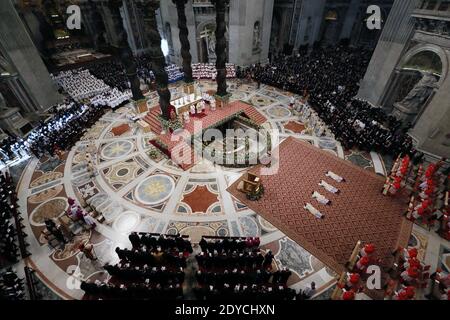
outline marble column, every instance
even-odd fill
[[[155,77],[157,90],[159,97],[160,106],[163,118],[167,120],[170,120],[169,109],[171,94],[168,88],[168,76],[165,69],[166,63],[164,55],[161,48],[161,36],[160,36],[157,23],[156,12],[160,6],[160,0],[135,0],[144,17],[144,29],[147,42],[147,45],[150,45],[150,53],[153,69],[152,67]]]
[[[106,45],[105,33],[106,31],[102,16],[98,8],[98,4],[92,1],[88,3],[88,7],[87,9],[90,14],[91,24],[91,30],[94,42],[94,45],[97,50],[103,49]]]
[[[177,9],[178,23],[179,33],[179,37],[181,45],[181,50],[182,62],[185,79],[186,84],[190,84],[193,82],[192,75],[192,67],[191,65],[192,61],[192,57],[190,52],[189,33],[187,25],[186,11],[186,6],[187,0],[172,0],[176,5]]]
[[[215,34],[216,38],[216,52],[217,58],[216,62],[217,76],[217,96],[222,97],[228,96],[227,88],[226,75],[227,49],[227,44],[225,36],[226,28],[225,16],[227,7],[229,0],[212,0],[212,2],[215,6],[216,12],[216,30]]]
[[[360,7],[361,0],[351,0],[350,4],[349,4],[343,26],[341,31],[340,38],[341,39],[350,39],[351,35]]]
[[[125,68],[127,77],[130,82],[131,86],[131,90],[133,95],[133,100],[138,101],[144,99],[144,97],[140,89],[140,83],[139,79],[137,75],[137,71],[136,63],[133,56],[132,51],[129,45],[128,37],[123,25],[123,21],[120,13],[120,9],[123,3],[121,0],[109,0],[109,6],[111,14],[111,18],[113,22],[114,29],[118,39],[118,43],[117,47],[120,53],[120,57],[121,61]]]
[[[29,95],[29,91],[26,90],[18,77],[13,77],[15,78],[8,79],[7,82],[8,86],[20,103],[23,111],[25,113],[31,113],[35,112],[35,103],[33,97]]]
[[[260,62],[264,63],[268,60],[273,14],[274,0],[235,0],[230,2],[229,15],[229,26],[228,30],[231,50],[229,50],[229,62],[242,66],[244,66]],[[257,35],[259,36],[259,48],[253,45]],[[258,21],[259,25],[259,32],[255,32],[254,26]]]
[[[17,72],[23,87],[31,98],[33,111],[42,112],[48,108],[62,101],[62,97],[58,93],[56,85],[52,81],[39,53],[26,30],[24,25],[10,0],[4,0],[0,2],[0,45],[1,54],[7,58]]]

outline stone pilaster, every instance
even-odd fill
[[[133,56],[132,51],[129,45],[128,41],[128,37],[123,25],[123,21],[120,13],[120,9],[123,3],[121,0],[110,0],[109,4],[109,8],[111,13],[111,18],[113,23],[113,27],[118,39],[117,47],[120,52],[120,57],[122,63],[125,67],[127,77],[130,82],[131,86],[131,90],[133,95],[133,100],[138,101],[145,98],[144,97],[140,89],[140,82],[137,76],[136,67],[136,63]]]
[[[349,5],[341,32],[340,39],[348,39],[352,36],[351,35],[360,7],[361,0],[351,0],[350,4]]]
[[[0,15],[2,19],[0,26],[0,32],[1,54],[7,58],[17,72],[23,89],[27,91],[28,96],[30,97],[29,101],[32,105],[34,111],[41,112],[54,105],[62,101],[62,97],[58,93],[56,85],[52,81],[39,53],[26,30],[24,25],[10,0],[0,1]]]
[[[361,83],[361,87],[357,97],[367,100],[377,106],[384,106],[383,102],[386,93],[390,85],[390,79],[401,57],[405,50],[414,30],[414,21],[411,15],[419,0],[395,0],[393,6],[385,24],[377,46],[373,55],[365,76]]]

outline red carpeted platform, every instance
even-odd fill
[[[240,101],[233,101],[227,107],[219,108],[214,111],[208,109],[204,111],[200,117],[191,117],[190,122],[184,125],[184,130],[186,130],[189,135],[193,135],[207,128],[212,128],[221,123],[224,119],[231,118],[236,115],[244,115],[259,125],[264,123],[268,120],[251,105]],[[177,136],[173,136],[169,132],[163,135],[159,135],[152,141],[157,145],[159,140],[165,145],[167,154],[171,155],[174,153],[178,154],[178,158],[181,163],[177,163],[183,170],[187,170],[191,168],[195,165],[195,161],[194,152],[188,144],[179,140],[183,140]],[[151,127],[154,132],[159,134],[161,131],[161,126],[158,117],[161,113],[159,106],[151,109],[149,113],[144,119]],[[184,155],[182,150],[191,150]]]
[[[297,139],[290,137],[279,145],[279,170],[277,174],[268,176],[260,176],[265,190],[263,197],[258,201],[250,201],[236,188],[242,177],[227,189],[233,196],[263,217],[335,271],[341,273],[345,268],[345,264],[350,257],[356,243],[359,239],[364,243],[374,243],[383,266],[390,266],[393,262],[392,251],[399,246],[407,246],[413,224],[402,217],[406,205],[404,199],[386,197],[380,193],[385,179],[356,166],[329,153]],[[321,205],[311,198],[312,191],[318,191],[332,201],[332,206]],[[308,202],[325,214],[325,218],[320,220],[302,207]],[[331,194],[317,184],[323,180],[340,189],[340,194]],[[345,178],[346,182],[338,183],[324,175],[329,170]],[[249,171],[259,175],[261,166],[256,166]]]
[[[240,113],[244,113],[251,120],[260,125],[268,120],[250,104],[240,101],[233,101],[227,106],[222,108],[218,108],[214,111],[212,111],[207,108],[202,115],[202,117],[193,117],[190,122],[185,125],[185,129],[192,134],[199,130],[194,125],[194,121],[200,130],[212,127],[216,124],[227,118]],[[152,108],[144,118],[145,121],[150,124],[151,128],[156,134],[160,134],[161,130],[161,126],[158,117],[161,113],[159,106],[157,106]]]
[[[130,130],[130,126],[127,124],[122,124],[122,125],[112,128],[111,132],[116,136],[120,136],[124,134],[125,133]]]

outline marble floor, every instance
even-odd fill
[[[102,269],[103,264],[116,262],[115,246],[129,247],[127,236],[131,231],[188,234],[194,243],[199,241],[202,235],[235,236],[260,236],[263,250],[273,250],[277,267],[287,266],[294,272],[288,284],[295,289],[303,288],[314,281],[319,289],[317,296],[327,295],[335,282],[335,274],[320,261],[261,217],[231,196],[226,190],[244,171],[216,166],[204,160],[185,172],[163,156],[155,156],[154,147],[148,142],[155,135],[143,131],[125,117],[131,106],[126,106],[113,113],[106,113],[71,151],[66,153],[62,160],[48,159],[31,159],[20,177],[18,192],[20,208],[24,218],[32,255],[23,262],[36,270],[36,274],[54,295],[62,299],[81,299],[84,293],[79,289],[80,281],[88,279],[107,279],[108,275]],[[264,85],[257,89],[255,84],[242,84],[236,81],[229,81],[229,91],[233,94],[231,100],[242,100],[253,104],[268,120],[263,126],[274,129],[280,142],[290,136],[298,138],[381,175],[385,174],[383,160],[378,154],[344,150],[327,130],[327,140],[317,136],[309,126],[309,119],[304,119],[287,105],[292,94]],[[88,194],[92,206],[103,214],[105,221],[97,226],[95,231],[77,231],[77,236],[63,248],[51,248],[41,235],[45,218],[60,216],[67,205],[67,197],[77,199],[80,193]],[[448,255],[450,245],[438,237],[416,226],[410,245],[420,248],[424,259],[433,265],[437,265],[441,255]],[[86,149],[96,152],[95,163],[98,175],[91,179],[83,162],[83,154]],[[78,251],[79,244],[88,240],[94,244],[99,261],[91,262]],[[215,82],[203,81],[196,83],[198,89],[204,91],[215,89]],[[127,123],[131,129],[119,136],[114,136],[113,128]],[[174,98],[181,96],[181,84],[173,84],[170,89]],[[157,96],[152,92],[149,97],[149,106],[158,104]]]

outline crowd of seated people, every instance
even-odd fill
[[[192,68],[193,78],[196,79],[216,79],[217,75],[217,70],[215,64],[211,63],[194,63],[196,64],[192,64]],[[234,64],[228,63],[226,65],[226,77],[229,78],[235,78],[237,74],[236,73],[236,67]]]
[[[132,98],[132,94],[131,91],[121,91],[117,88],[113,88],[112,90],[104,92],[90,99],[91,105],[96,106],[107,106],[112,108],[113,110],[118,107],[121,106]]]
[[[408,127],[401,129],[401,123],[395,118],[391,116],[387,116],[383,110],[379,108],[372,107],[368,102],[354,98],[341,108],[338,108],[328,101],[324,101],[321,97],[311,98],[311,104],[315,109],[319,116],[328,126],[334,134],[342,143],[347,150],[357,146],[360,150],[369,151],[375,151],[384,154],[410,154],[412,149],[412,139],[406,134]]]
[[[106,84],[123,92],[130,90],[130,84],[126,74],[125,69],[121,62],[116,60],[106,62],[93,64],[89,68],[92,75],[99,79],[102,79]],[[137,75],[143,83],[149,85],[156,79],[152,70],[152,65],[150,56],[147,54],[144,54],[134,57],[136,64],[136,69]],[[171,64],[165,67],[168,77],[169,84],[184,78],[184,74],[179,66]]]
[[[192,245],[190,241],[189,237],[184,237],[180,235],[166,235],[162,234],[142,233],[133,232],[129,235],[129,239],[134,249],[146,247],[149,250],[155,250],[159,248],[163,250],[176,250],[184,253],[189,254],[193,252]]]
[[[105,62],[92,64],[88,68],[91,74],[97,78],[103,80],[106,84],[112,88],[116,88],[121,91],[126,91],[131,88],[123,66],[119,61],[113,60]]]
[[[31,254],[26,250],[29,245],[25,240],[27,234],[23,231],[25,227],[23,223],[23,219],[20,215],[18,209],[19,208],[17,195],[12,177],[8,171],[0,172],[0,256],[1,260],[5,259],[10,262],[17,262],[20,255],[24,258]]]
[[[128,262],[126,263],[120,263],[113,265],[107,264],[103,267],[110,275],[114,277],[118,277],[122,279],[127,280],[149,279],[153,283],[159,283],[163,285],[170,284],[170,283],[181,284],[184,282],[185,275],[183,267],[176,268],[163,266],[155,266],[151,267],[147,265],[133,265]]]
[[[14,188],[7,173],[6,175],[0,172],[0,256],[5,260],[11,262],[16,262],[19,255],[19,249],[17,243],[17,231],[13,219],[14,212],[15,208],[12,204],[12,199],[15,195]]]
[[[55,75],[50,75],[55,83],[76,101],[81,101],[102,93],[111,89],[103,80],[99,79],[94,76],[86,69],[81,68],[74,70],[63,71]]]
[[[296,295],[295,290],[288,288],[287,283],[292,271],[285,268],[272,272],[273,254],[269,251],[263,255],[259,247],[260,242],[259,238],[229,238],[203,237],[199,244],[202,250],[196,257],[199,267],[196,276],[199,286],[195,291],[198,299],[203,300],[215,300],[237,298],[268,301],[273,300],[293,300]]]
[[[85,131],[96,123],[104,113],[104,108],[100,106],[89,106],[72,101],[64,103],[64,107],[57,109],[52,118],[48,122],[41,121],[37,127],[28,135],[27,140],[30,150],[35,156],[39,158],[44,155],[54,156],[59,151],[63,151],[68,150],[74,146],[77,141],[84,135]]]
[[[110,61],[92,64],[88,68],[91,74],[97,78],[102,80],[108,85],[112,88],[116,88],[123,92],[127,91],[131,88],[129,80],[126,74],[125,68],[122,63],[118,59]],[[151,68],[151,64],[148,55],[143,55],[135,58],[137,67],[136,68],[137,74],[139,78],[143,80],[144,83],[149,84],[154,78],[150,68]]]
[[[0,275],[0,300],[9,300],[7,301],[16,300],[24,300],[25,296],[24,281],[18,277],[16,273],[13,269],[10,268]]]
[[[418,249],[414,247],[406,248],[398,247],[393,253],[395,260],[393,265],[389,272],[389,277],[384,283],[385,300],[412,300],[421,299],[422,293],[426,298],[441,299],[442,288],[435,276],[438,272],[430,276],[430,265],[426,265],[420,258]]]
[[[260,244],[260,240],[259,237],[249,237],[245,239],[229,238],[226,237],[212,241],[209,241],[203,236],[199,243],[200,247],[201,247],[202,253],[214,253],[215,250],[219,253],[226,252],[226,253],[235,251],[240,252],[244,251],[245,249],[249,249],[258,248]]]
[[[132,246],[132,250],[115,248],[120,260],[119,264],[113,265],[108,264],[103,267],[112,277],[106,284],[98,281],[92,283],[82,282],[81,289],[91,298],[120,299],[141,299],[164,300],[177,299],[183,297],[183,283],[185,279],[184,269],[186,265],[186,259],[192,251],[192,246],[188,238],[177,235],[166,235],[143,233],[132,233],[129,237]]]
[[[53,236],[60,245],[65,245],[68,241],[69,240],[67,236],[65,236],[63,231],[61,227],[61,225],[56,224],[54,220],[50,219],[45,219],[45,221],[44,221],[47,232]]]
[[[155,79],[154,74],[152,71],[152,64],[150,55],[146,54],[141,54],[143,55],[136,56],[135,59],[137,67],[137,73],[140,79],[142,79],[144,83],[148,85]]]
[[[196,276],[198,283],[203,286],[205,285],[212,284],[218,287],[222,287],[226,283],[229,285],[234,286],[238,284],[249,285],[257,284],[255,285],[272,284],[281,285],[285,286],[292,272],[286,268],[272,272],[263,268],[246,268],[242,267],[230,270],[227,268],[220,272],[197,270]],[[207,270],[211,269],[205,268]]]
[[[147,245],[142,242],[140,247],[136,247],[133,243],[133,249],[124,249],[116,248],[115,251],[121,261],[130,263],[143,265],[146,264],[150,266],[167,265],[173,266],[179,268],[179,267],[186,268],[186,258],[189,254],[189,253],[184,246],[180,248],[175,243],[175,246],[169,245],[165,240],[161,244],[151,245]]]
[[[395,118],[388,116],[381,110],[372,106],[367,102],[355,99],[359,89],[359,82],[363,78],[371,56],[371,50],[340,45],[336,47],[315,48],[310,52],[302,51],[296,55],[277,57],[272,63],[265,65],[258,64],[238,70],[238,78],[252,78],[256,81],[298,94],[309,97],[309,103],[331,130],[339,141],[347,148],[357,147],[364,150],[374,150],[395,155],[409,152],[412,146],[412,141],[406,134],[406,128],[400,128],[400,124]]]
[[[411,162],[407,156],[401,160],[402,165],[393,173],[395,190],[405,187],[412,189],[409,205],[405,216],[410,220],[429,227],[433,229],[439,225],[438,233],[445,238],[445,224],[448,223],[448,215],[449,209],[448,196],[450,188],[449,177],[450,167],[446,168],[443,167],[446,161],[444,157],[438,162],[429,164],[428,166],[420,165],[416,171],[414,167],[409,171]]]
[[[28,142],[19,137],[7,133],[7,137],[0,141],[0,165],[6,165],[9,161],[13,161],[18,158],[23,158],[28,156]]]
[[[437,206],[438,210],[443,214],[440,222],[439,233],[440,236],[449,241],[450,241],[450,184],[450,166],[443,171],[443,180],[442,184],[444,188],[444,200],[442,204]]]
[[[101,282],[97,280],[94,282],[82,282],[80,288],[87,294],[89,299],[125,300],[161,300],[163,301],[180,299],[183,295],[183,287],[179,284],[171,284],[163,287],[161,284],[152,284],[149,280],[145,280],[142,282],[127,284],[118,284]]]

